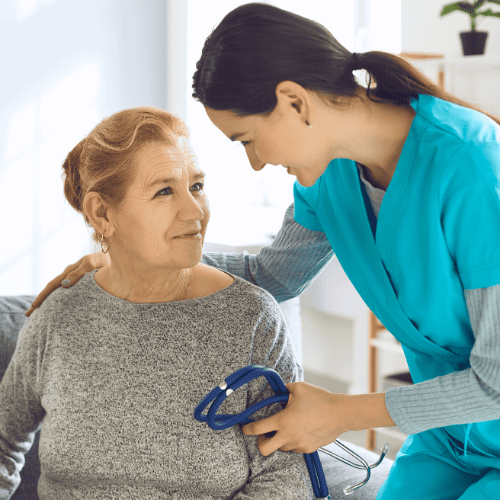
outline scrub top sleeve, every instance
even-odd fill
[[[442,208],[441,221],[448,249],[456,264],[464,289],[484,288],[500,284],[500,144],[495,142],[477,143],[466,142],[452,158],[442,177],[440,195],[440,204]]]
[[[294,184],[294,218],[297,223],[310,230],[315,231],[324,231],[316,214],[316,208],[321,182],[321,176],[316,183],[311,187],[304,187],[296,181]]]

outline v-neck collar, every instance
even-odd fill
[[[338,218],[341,240],[341,246],[335,245],[335,250],[340,261],[353,283],[369,306],[395,336],[411,350],[418,351],[451,360],[456,360],[458,356],[431,341],[419,332],[403,311],[390,277],[387,271],[391,262],[392,243],[404,201],[405,193],[411,182],[411,173],[414,166],[415,158],[421,137],[428,125],[418,116],[418,100],[411,103],[417,113],[413,120],[394,173],[383,200],[377,222],[356,166],[352,160],[338,160],[334,174],[338,181],[333,183],[330,198],[334,204],[342,207],[343,217]]]
[[[390,263],[392,245],[391,245],[405,193],[408,187],[416,153],[422,132],[424,131],[419,127],[419,118],[418,111],[419,105],[418,97],[411,100],[411,105],[415,112],[412,122],[391,180],[387,188],[376,220],[371,207],[371,201],[363,199],[370,204],[367,213],[367,217],[374,236],[375,244],[382,260],[387,263]],[[360,187],[363,197],[367,196],[366,189],[359,178]]]

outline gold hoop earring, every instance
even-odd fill
[[[110,244],[107,244],[107,250],[105,251],[103,247],[103,243],[105,243],[104,239],[104,235],[101,235],[101,251],[104,253],[108,253],[110,248]]]

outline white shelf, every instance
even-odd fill
[[[446,66],[450,65],[487,66],[491,68],[500,68],[500,56],[480,55],[471,55],[473,56],[450,57],[438,60],[436,60],[437,63]]]
[[[399,354],[404,355],[403,349],[402,349],[401,345],[394,342],[388,341],[390,340],[373,339],[371,342],[372,345],[378,349],[393,352]]]

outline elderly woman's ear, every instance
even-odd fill
[[[83,204],[83,211],[96,231],[108,238],[113,235],[115,228],[112,219],[112,215],[108,204],[99,193],[92,191],[86,194]]]

